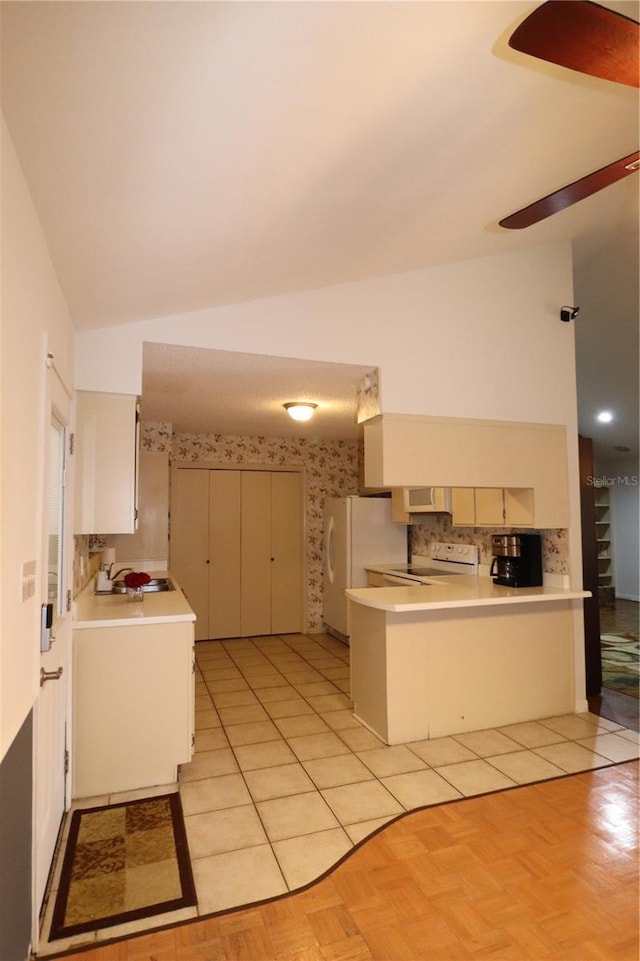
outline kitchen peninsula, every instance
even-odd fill
[[[191,759],[193,747],[194,704],[194,615],[184,594],[169,573],[174,590],[145,594],[142,601],[130,602],[124,594],[96,595],[92,583],[77,598],[73,627],[73,798],[82,798],[170,783],[176,780],[178,765]]]
[[[498,586],[487,576],[459,576],[414,586],[360,588],[346,591],[351,607],[351,688],[355,716],[388,745],[507,725],[574,711],[573,609],[589,592],[551,587],[507,588]]]

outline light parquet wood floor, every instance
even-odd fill
[[[638,761],[629,763],[431,808],[406,815],[366,841],[325,877],[304,890],[273,901],[75,953],[75,961],[462,961],[481,958],[496,961],[638,961]]]

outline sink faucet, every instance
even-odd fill
[[[108,576],[109,580],[114,580],[121,574],[128,572],[132,572],[133,569],[129,567],[125,567],[120,569],[114,574],[111,572],[114,565],[112,563],[109,568]]]

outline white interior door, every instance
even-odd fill
[[[261,471],[243,471],[242,476],[241,546],[241,571],[240,575],[241,605],[241,636],[267,635],[271,633],[271,578],[272,574],[271,531],[271,473]]]
[[[171,510],[170,568],[183,588],[196,615],[196,640],[300,631],[303,627],[303,541],[304,533],[302,493],[302,475],[298,472],[183,467],[172,471]]]
[[[301,474],[293,472],[273,472],[272,476],[271,527],[271,629],[273,633],[293,633],[302,631],[303,608],[302,603],[302,538]]]
[[[241,629],[241,472],[237,470],[209,470],[210,501],[209,506],[209,635],[212,639],[240,636]]]
[[[185,593],[191,607],[196,615],[195,640],[209,639],[209,471],[205,469],[179,469],[172,474],[172,493],[170,555],[170,568]]]
[[[72,554],[71,516],[68,479],[70,400],[54,371],[48,370],[44,459],[43,526],[41,595],[42,605],[52,604],[52,618],[49,650],[41,650],[41,685],[34,711],[34,859],[35,924],[42,900],[68,795],[65,762],[67,747],[66,738],[70,705],[70,681]]]

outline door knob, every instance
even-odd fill
[[[45,682],[52,680],[56,680],[60,678],[63,673],[63,668],[61,665],[57,670],[48,672],[43,668],[41,668],[40,677],[40,686],[42,687]]]

